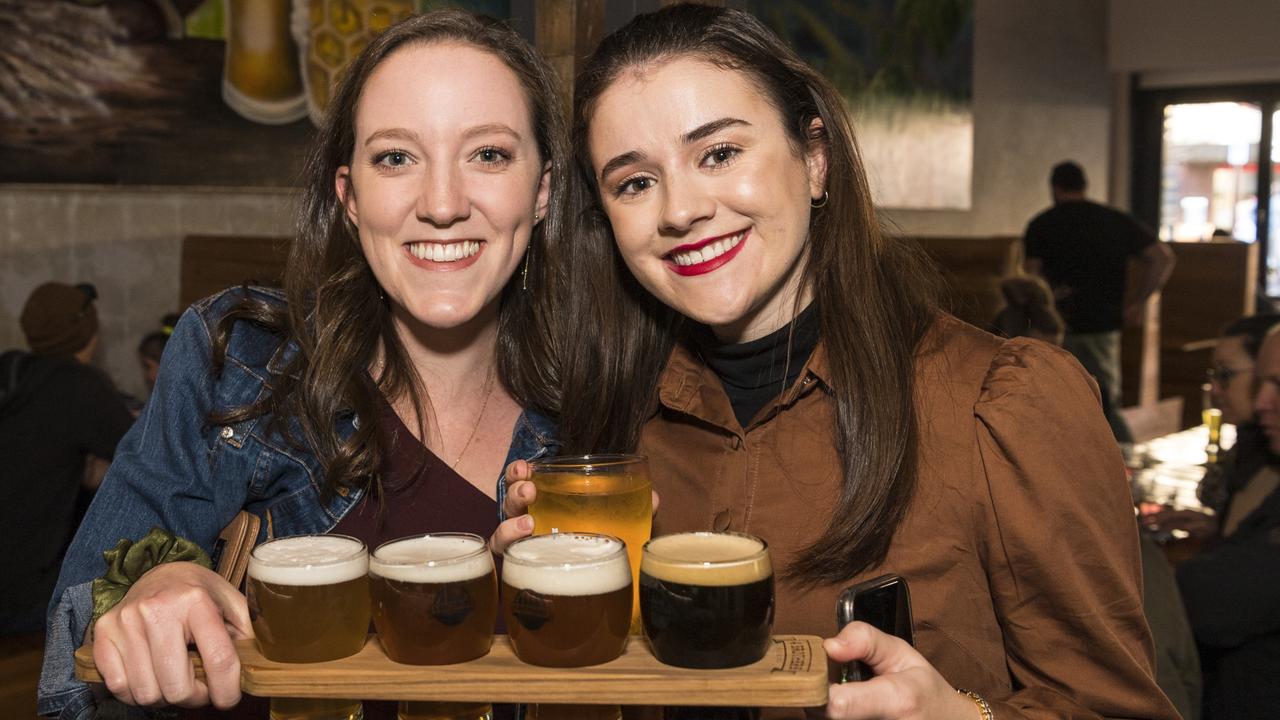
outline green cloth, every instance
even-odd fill
[[[147,535],[136,542],[122,538],[113,550],[104,551],[103,556],[108,568],[104,575],[94,580],[92,584],[93,618],[94,623],[121,600],[136,581],[149,570],[163,563],[186,561],[196,563],[207,569],[212,569],[212,564],[207,554],[195,543],[180,537],[158,527],[153,527]]]

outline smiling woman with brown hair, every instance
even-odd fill
[[[1065,352],[1036,341],[996,339],[941,312],[933,299],[934,277],[911,247],[881,231],[842,99],[830,84],[749,14],[722,8],[682,5],[639,17],[606,39],[584,65],[575,90],[574,138],[584,226],[567,236],[576,291],[563,308],[575,339],[563,369],[562,439],[574,450],[638,450],[648,455],[655,489],[661,497],[654,534],[693,530],[743,531],[766,539],[780,571],[775,632],[825,635],[832,661],[865,660],[878,677],[832,688],[827,713],[840,718],[1177,717],[1152,678],[1151,642],[1142,612],[1136,531],[1122,465],[1086,373]],[[858,622],[836,634],[835,604],[842,587],[886,573],[898,573],[910,582],[917,648]],[[506,510],[518,514],[535,493],[517,462]],[[517,519],[500,528],[497,545],[523,531]]]
[[[180,319],[165,352],[154,396],[122,447],[64,565],[51,615],[40,710],[73,718],[92,711],[92,692],[72,677],[72,653],[92,625],[96,665],[114,696],[132,705],[231,706],[240,700],[239,669],[230,637],[251,634],[244,596],[206,567],[220,529],[242,509],[261,517],[263,538],[334,532],[356,537],[371,548],[396,537],[447,530],[489,535],[498,520],[499,475],[506,462],[548,452],[555,399],[550,381],[554,292],[551,267],[565,195],[566,152],[560,106],[549,67],[520,36],[501,22],[452,9],[414,17],[385,30],[359,55],[339,85],[310,157],[283,293],[255,288],[228,291],[199,302]],[[188,642],[199,648],[208,681],[196,681],[187,654]],[[137,540],[155,525],[183,538]],[[101,557],[123,537],[105,576]],[[187,562],[142,562],[145,555]]]

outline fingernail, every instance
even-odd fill
[[[520,529],[526,531],[531,531],[533,528],[533,522],[532,518],[526,515],[521,517],[518,524]]]

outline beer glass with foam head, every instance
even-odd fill
[[[644,545],[640,573],[640,601],[644,629],[655,657],[664,664],[692,668],[728,668],[751,664],[763,658],[769,648],[774,612],[774,580],[767,544],[761,538],[739,533],[690,532],[656,537]]]
[[[634,587],[636,583],[642,545],[650,538],[653,512],[651,484],[646,457],[641,455],[585,455],[548,458],[531,462],[532,479],[538,494],[528,511],[534,522],[533,534],[573,531],[609,534],[626,543]],[[639,634],[638,598],[633,596],[633,633]]]
[[[395,540],[378,546],[369,561],[369,578],[373,618],[381,643],[388,657],[395,662],[416,665],[438,665],[464,662],[487,655],[491,647],[497,613],[498,590],[492,555],[484,538],[469,533],[437,533]],[[493,715],[490,703],[404,702],[400,702],[398,720],[454,719],[485,720]]]
[[[266,659],[284,662],[305,663],[335,660],[357,653],[364,645],[370,620],[367,549],[359,539],[338,535],[302,535],[271,540],[253,549],[248,566],[248,603],[258,646]],[[360,700],[274,698],[271,702],[271,720],[357,720],[363,716]]]
[[[617,659],[626,644],[632,611],[632,580],[624,543],[614,536],[572,532],[530,536],[511,543],[504,556],[501,585],[503,609],[512,647],[519,660],[530,664],[553,667],[584,667]]]

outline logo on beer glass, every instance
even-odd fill
[[[609,662],[620,655],[626,643],[632,611],[632,580],[624,543],[616,537],[587,533],[557,533],[527,537],[510,544],[504,556],[501,586],[505,618],[513,649],[519,659],[530,664],[554,667],[579,667]]]
[[[664,664],[693,668],[728,668],[757,663],[769,650],[774,611],[774,579],[766,542],[746,534],[697,532],[662,536],[645,543],[640,570],[641,617],[654,656]]]

